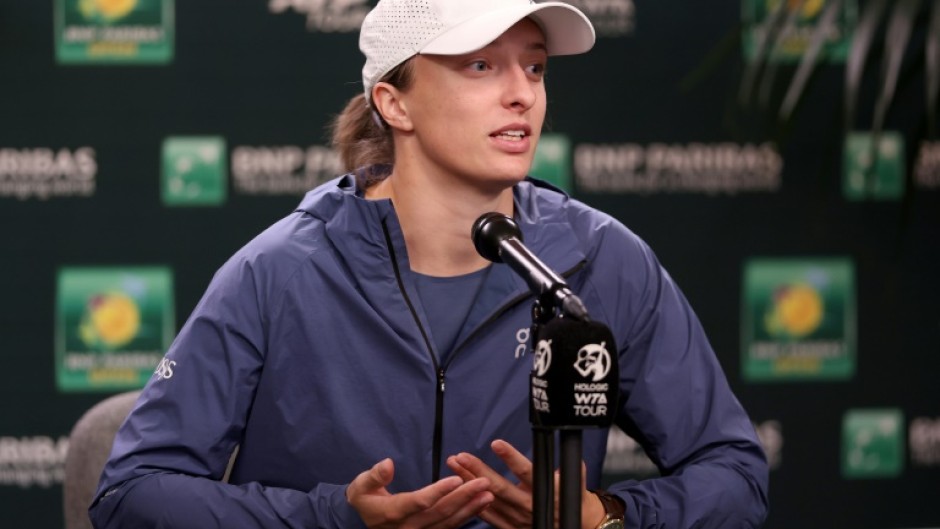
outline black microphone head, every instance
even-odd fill
[[[500,245],[502,241],[511,238],[515,238],[522,242],[522,233],[517,223],[509,217],[501,213],[495,212],[490,212],[482,215],[474,222],[471,235],[475,248],[481,256],[493,262],[499,263],[503,262],[499,250]]]

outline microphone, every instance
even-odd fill
[[[514,220],[498,212],[491,212],[481,215],[474,223],[471,234],[475,248],[481,256],[493,262],[507,264],[525,280],[531,291],[537,295],[541,303],[550,303],[552,307],[559,307],[563,314],[582,321],[589,321],[588,313],[582,302],[571,290],[563,279],[540,260],[523,244],[521,231]]]

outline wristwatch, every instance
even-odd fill
[[[595,529],[624,529],[625,507],[621,500],[615,496],[603,490],[594,490],[593,492],[600,500],[606,512],[605,517]]]

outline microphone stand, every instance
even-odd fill
[[[586,426],[604,426],[610,423],[602,419],[591,424],[552,416],[547,407],[539,411],[533,386],[531,393],[530,419],[532,423],[533,445],[533,529],[550,529],[554,527],[554,479],[553,472],[555,431],[559,431],[560,445],[560,464],[559,529],[581,529],[581,464],[583,453],[582,429]],[[533,329],[531,334],[533,352],[540,346],[536,343],[540,329],[564,318],[577,324],[586,324],[590,321],[586,310],[580,300],[563,285],[554,285],[535,300],[532,311]],[[535,384],[537,373],[534,369],[530,384]],[[559,404],[556,398],[555,407]]]
[[[536,297],[532,310],[532,345],[535,361],[530,378],[530,418],[533,434],[533,528],[550,529],[554,527],[554,434],[558,429],[561,445],[559,511],[560,529],[581,529],[581,493],[582,429],[586,427],[608,427],[613,421],[612,407],[618,400],[617,351],[611,331],[602,324],[591,321],[584,305],[559,276],[528,251],[522,243],[522,232],[512,219],[498,212],[490,212],[478,217],[471,231],[474,245],[482,257],[494,262],[505,262],[524,278]]]

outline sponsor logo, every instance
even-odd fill
[[[840,259],[818,260],[772,260],[756,259],[747,263],[744,274],[742,321],[743,377],[748,380],[819,378],[841,379],[854,375],[855,320],[854,268],[848,260]]]
[[[910,458],[912,465],[928,467],[940,467],[940,417],[933,418],[917,417],[910,423],[909,432]]]
[[[591,21],[598,36],[605,37],[616,37],[632,34],[635,28],[635,22],[636,12],[634,0],[568,0],[568,3],[580,9]]]
[[[894,477],[901,473],[904,459],[903,438],[903,415],[899,409],[866,409],[864,410],[850,410],[843,416],[842,435],[842,474],[844,478],[871,478]]]
[[[532,176],[546,181],[570,194],[572,190],[571,165],[571,146],[569,138],[562,134],[543,134],[539,141],[530,172]]]
[[[588,344],[579,349],[573,366],[576,372],[584,379],[590,378],[593,383],[581,382],[574,383],[574,391],[575,403],[573,407],[575,417],[595,417],[606,416],[608,412],[608,402],[606,393],[609,389],[609,383],[595,383],[602,380],[609,373],[611,366],[611,360],[609,352],[605,349],[605,341],[598,344]]]
[[[936,189],[940,188],[940,141],[932,141],[934,142],[923,141],[915,163],[914,174],[914,182],[918,187],[926,189]]]
[[[47,488],[63,483],[65,460],[69,444],[68,437],[53,438],[48,436],[18,437],[2,436],[0,440],[0,486],[16,486],[24,489],[34,487]]]
[[[177,361],[170,360],[165,358],[160,361],[154,373],[154,377],[158,380],[164,380],[172,378],[174,374],[174,369],[177,365]]]
[[[597,382],[603,379],[609,372],[611,365],[610,353],[605,349],[605,341],[599,344],[589,344],[583,347],[578,351],[574,367],[581,376],[587,378],[590,374],[592,381]]]
[[[174,0],[55,0],[55,33],[57,62],[65,64],[101,64],[138,63],[161,64],[171,62],[173,55]]]
[[[543,377],[548,371],[550,367],[552,358],[551,345],[551,340],[540,340],[537,345],[534,357],[534,364],[533,369],[537,377]]]
[[[268,8],[271,13],[280,14],[290,11],[306,16],[306,27],[310,32],[332,33],[353,33],[358,32],[364,19],[372,7],[366,0],[269,0]],[[569,0],[569,3],[580,9],[591,21],[598,36],[605,37],[614,37],[627,35],[633,33],[635,26],[635,5],[633,0]]]
[[[303,148],[299,146],[289,145],[285,146],[237,146],[232,151],[231,166],[235,189],[238,193],[248,195],[301,195],[313,188],[343,173],[343,167],[338,153],[328,147],[316,145]]]
[[[163,203],[168,206],[203,206],[220,205],[225,203],[227,192],[226,144],[222,137],[168,137],[163,142],[162,149],[161,194]]]
[[[57,385],[61,392],[121,389],[134,389],[142,387],[160,361],[174,335],[174,314],[171,272],[164,268],[64,268],[59,271],[58,284],[55,344]]]
[[[769,59],[776,62],[794,62],[799,60],[811,46],[827,4],[834,0],[742,0],[743,38],[743,51],[745,58],[752,61],[757,59],[763,43],[770,39],[769,48]],[[855,26],[857,15],[857,6],[855,0],[845,0],[842,4],[833,24],[826,31],[822,45],[821,56],[832,61],[845,62],[851,43],[852,30]],[[780,13],[784,18],[774,16]]]
[[[667,193],[695,193],[711,195],[726,194],[731,195],[743,192],[777,192],[781,186],[783,161],[775,146],[769,143],[759,145],[726,143],[712,144],[693,143],[689,144],[666,144],[656,143],[647,145],[629,144],[581,144],[576,147],[574,157],[575,180],[579,190],[587,192],[604,192],[638,194]]]
[[[549,385],[547,380],[540,378],[546,375],[550,369],[552,358],[551,344],[552,340],[540,340],[536,346],[533,357],[533,376],[530,377],[530,385],[532,393],[532,406],[535,411],[545,413],[550,413],[550,407],[549,398],[547,391]]]
[[[517,345],[514,352],[514,357],[517,359],[525,355],[530,337],[531,328],[525,327],[519,329],[516,333],[515,338],[516,336]]]
[[[844,142],[843,157],[843,194],[847,200],[880,199],[897,200],[903,195],[905,182],[905,149],[903,137],[898,132],[883,132],[875,148],[873,134],[856,132],[848,134]]]
[[[349,33],[358,32],[371,7],[366,0],[269,0],[268,6],[270,13],[281,14],[289,10],[307,16],[306,26],[309,31],[328,33]]]
[[[95,150],[87,146],[74,149],[61,148],[57,150],[45,147],[16,149],[10,148],[0,148],[0,197],[13,197],[23,200],[33,198],[44,200],[55,197],[91,197],[95,192],[98,167]]]

